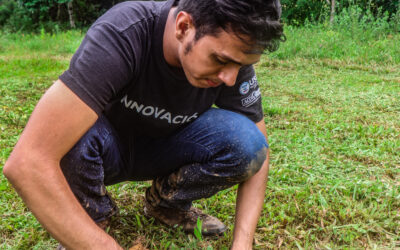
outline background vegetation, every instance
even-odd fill
[[[400,249],[400,32],[398,3],[394,1],[337,1],[334,23],[330,23],[330,9],[326,1],[285,1],[284,0],[287,42],[275,53],[264,55],[256,69],[262,92],[265,117],[272,152],[270,177],[262,214],[257,228],[254,249],[280,248],[297,249]],[[78,29],[61,31],[70,27],[68,11],[64,9],[57,20],[58,3],[66,9],[66,3],[41,0],[29,2],[0,1],[0,23],[4,26],[0,32],[0,172],[40,96],[67,67],[70,59],[85,34]],[[195,202],[196,206],[224,221],[230,229],[223,238],[204,238],[184,234],[180,228],[168,228],[143,216],[141,199],[148,182],[125,183],[108,187],[121,210],[108,232],[127,248],[136,242],[153,249],[228,249],[232,236],[235,195],[236,187],[222,192],[212,198]],[[34,218],[4,177],[0,174],[0,249],[50,249],[58,245]],[[84,7],[95,11],[78,11],[78,0],[74,0],[75,26],[84,28],[90,24],[83,16],[96,18],[111,2],[88,2]],[[304,10],[313,7],[313,12]]]
[[[0,27],[9,31],[39,31],[43,29],[50,32],[72,28],[82,28],[87,27],[108,9],[123,0],[16,0],[0,0]],[[287,24],[296,25],[302,25],[307,22],[323,22],[332,18],[331,22],[334,22],[333,17],[343,12],[347,12],[356,8],[359,14],[358,18],[383,17],[388,20],[394,19],[399,25],[400,13],[400,0],[281,0],[283,8],[283,19]]]

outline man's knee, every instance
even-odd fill
[[[241,161],[238,165],[233,168],[233,176],[236,181],[239,182],[245,181],[257,173],[261,168],[266,158],[268,148],[265,146],[261,148],[256,152],[249,152],[247,156],[243,157],[243,161]]]
[[[242,115],[228,111],[222,110],[214,110],[213,121],[219,124],[220,130],[223,132],[219,133],[220,141],[220,147],[217,159],[232,164],[231,175],[235,180],[240,182],[249,178],[258,172],[262,166],[266,158],[268,145],[265,137],[255,124],[255,123]]]

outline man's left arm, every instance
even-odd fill
[[[269,148],[267,151],[267,156],[260,170],[253,176],[244,182],[240,184],[237,193],[235,226],[233,238],[232,250],[238,249],[243,250],[252,249],[252,245],[256,227],[258,222],[264,201],[265,192],[267,183],[269,167]],[[267,135],[264,120],[262,120],[256,124],[257,126],[267,139]]]

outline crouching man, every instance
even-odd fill
[[[280,18],[280,0],[170,0],[165,2],[127,2],[116,5],[93,24],[72,59],[69,67],[41,98],[4,168],[4,173],[32,212],[53,237],[68,249],[121,249],[117,242],[102,230],[118,210],[104,187],[121,181],[153,180],[153,184],[145,193],[145,214],[169,225],[179,224],[187,232],[193,231],[198,217],[203,220],[203,235],[222,234],[227,228],[216,218],[192,207],[192,201],[209,197],[226,188],[239,184],[232,249],[251,249],[255,230],[263,202],[268,172],[268,148],[261,104],[261,94],[252,64],[259,61],[264,50],[274,51],[284,36]]]

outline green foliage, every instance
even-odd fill
[[[331,59],[338,60],[343,60],[345,59],[357,64],[362,64],[365,62],[373,62],[385,65],[390,64],[400,64],[400,57],[399,34],[375,34],[373,26],[369,29],[364,30],[357,27],[353,29],[349,29],[345,25],[346,29],[333,28],[329,25],[317,24],[319,25],[309,25],[305,27],[299,27],[295,28],[291,26],[286,27],[287,42],[283,43],[278,51],[269,56],[282,60],[289,59],[294,57],[313,60]]]
[[[74,10],[77,23],[78,27],[87,27],[91,25],[96,19],[106,12],[108,8],[113,7],[111,6],[119,2],[122,2],[122,0],[116,1],[112,1],[114,2],[106,4],[104,3],[102,4],[95,0],[75,0],[74,3]]]
[[[12,32],[19,31],[33,31],[37,32],[41,29],[48,31],[56,31],[69,28],[69,16],[67,10],[67,3],[72,0],[0,0],[0,24],[4,29]],[[383,0],[336,0],[336,12],[339,16],[343,12],[347,13],[351,10],[357,9],[357,18],[365,20],[364,16],[380,18],[384,15],[388,16],[387,20],[391,25],[392,30],[400,30],[400,26],[399,1]],[[287,24],[299,26],[308,23],[325,22],[329,20],[330,10],[329,0],[281,0],[283,8],[282,18]],[[78,28],[88,27],[109,8],[124,0],[73,0],[73,9],[75,22]]]
[[[288,23],[294,25],[302,25],[308,22],[321,22],[329,20],[330,11],[331,7],[327,0],[281,0],[283,11],[282,18]],[[349,9],[356,8],[358,9],[359,18],[365,15],[372,16],[376,18],[382,16],[383,13],[387,13],[388,19],[395,18],[396,14],[400,8],[399,1],[381,0],[336,0],[336,13],[340,13]]]
[[[5,23],[10,17],[13,13],[15,8],[16,8],[16,4],[15,2],[10,0],[5,0],[7,1],[1,1],[0,4],[0,26],[4,25]]]
[[[0,24],[4,29],[12,32],[24,30],[30,30],[34,29],[35,24],[30,15],[29,11],[26,9],[19,3],[13,0],[6,0],[4,1],[0,1]]]
[[[194,234],[198,241],[202,241],[203,239],[201,231],[202,233],[202,221],[199,217],[197,220],[196,227],[194,229]]]
[[[288,23],[295,25],[303,24],[307,20],[311,21],[315,21],[319,20],[324,13],[326,6],[325,0],[281,0],[282,7],[283,11],[282,14],[282,18]]]
[[[38,32],[42,29],[49,32],[53,32],[69,28],[69,17],[67,9],[67,4],[70,0],[0,0],[0,25],[6,30],[11,32],[22,31],[31,31]],[[82,0],[73,0],[73,17],[77,27],[82,28],[88,27],[92,23],[108,9],[118,2],[122,2],[122,0],[114,1],[102,1],[90,0],[86,1]]]
[[[399,1],[393,0],[340,0],[337,2],[339,2],[338,6],[339,12],[344,8],[348,8],[355,5],[359,7],[365,12],[368,10],[372,12],[374,16],[378,15],[381,12],[388,12],[389,16],[395,14],[399,7]]]
[[[361,39],[368,40],[370,36],[376,37],[381,36],[385,34],[390,33],[393,27],[389,21],[389,16],[388,12],[383,12],[379,11],[375,16],[369,9],[365,13],[359,6],[355,5],[343,9],[341,13],[336,17],[336,21],[335,26],[336,30],[343,30],[349,32],[355,38]]]
[[[391,23],[393,27],[393,31],[395,32],[399,32],[400,34],[400,5],[397,11],[393,17],[392,15],[392,18]]]

